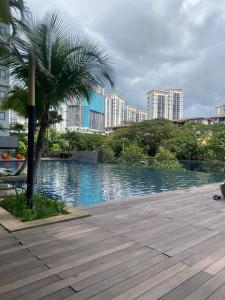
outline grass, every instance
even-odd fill
[[[35,194],[33,197],[34,202],[34,206],[31,211],[27,206],[26,200],[26,195],[17,193],[16,195],[9,195],[4,197],[0,202],[0,206],[5,209],[16,217],[20,219],[25,222],[28,221],[40,219],[58,215],[61,214],[66,214],[68,213],[65,202],[51,199],[46,196]]]

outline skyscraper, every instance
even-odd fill
[[[60,123],[54,125],[54,128],[59,131],[65,131],[67,127],[71,131],[96,132],[104,132],[104,121],[105,103],[104,88],[98,87],[92,91],[89,102],[87,99],[71,99],[70,103],[66,105],[64,103],[57,112],[62,115],[63,121]]]
[[[128,122],[136,122],[137,120],[137,116],[138,110],[136,106],[132,105],[126,105],[125,108],[125,121]]]
[[[0,135],[9,135],[9,130],[8,132],[9,124],[9,111],[3,111],[1,108],[1,101],[7,96],[9,89],[9,71],[7,68],[0,66],[0,125],[6,130],[0,131]],[[9,25],[5,24],[0,22],[0,39],[5,40],[8,34],[9,34],[9,29],[10,31]]]
[[[136,117],[136,121],[139,122],[140,122],[144,121],[148,119],[148,111],[145,107],[145,109],[138,109]]]
[[[107,94],[105,100],[105,126],[106,128],[111,127],[122,125],[124,124],[125,116],[125,102],[122,96],[117,93],[110,93],[112,94]]]
[[[147,92],[148,98],[148,118],[150,119],[163,118],[171,120],[175,120],[183,117],[183,89],[177,88],[179,89],[153,89]]]

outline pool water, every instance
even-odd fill
[[[225,180],[225,174],[220,173],[214,174],[182,171],[162,170],[155,170],[147,168],[129,167],[125,167],[116,165],[94,164],[79,163],[72,161],[42,161],[40,173],[38,177],[38,183],[36,187],[37,192],[47,195],[57,199],[61,199],[65,201],[73,207],[94,205],[100,203],[123,199],[139,195],[144,195],[149,193],[166,191],[218,182]]]

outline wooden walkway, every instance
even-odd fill
[[[48,299],[56,300],[61,299],[87,299],[104,300],[111,299],[124,300],[137,299],[146,300],[154,299],[169,300],[225,299],[225,201],[213,201],[211,195],[217,191],[218,184],[204,187],[191,189],[187,191],[180,191],[157,194],[138,199],[97,206],[89,209],[93,216],[88,218],[30,229],[10,234],[0,227],[0,300],[15,299],[19,300]]]

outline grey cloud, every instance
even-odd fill
[[[144,107],[146,103],[146,91],[154,87],[183,87],[185,91],[185,116],[211,115],[215,113],[214,109],[216,105],[225,104],[225,49],[225,5],[224,0],[141,0],[137,1],[131,0],[48,0],[46,6],[46,0],[26,0],[35,16],[41,17],[47,10],[58,10],[65,19],[72,33],[83,33],[103,45],[107,52],[111,54],[116,67],[116,90],[125,96],[126,101]]]

